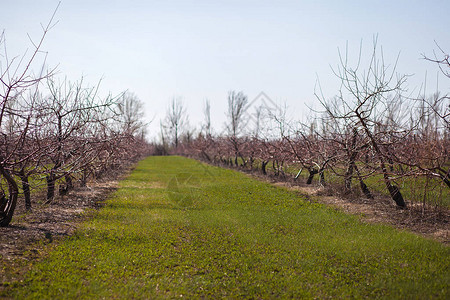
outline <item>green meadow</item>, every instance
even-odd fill
[[[34,264],[22,283],[12,284],[4,296],[20,299],[98,299],[199,298],[266,299],[291,298],[449,299],[450,294],[450,251],[449,246],[383,225],[366,224],[359,219],[323,205],[307,201],[293,192],[258,181],[236,171],[214,167],[181,157],[149,157],[138,164],[133,173],[120,183],[120,187],[109,199],[102,210],[93,212],[74,235],[50,246],[44,258]]]

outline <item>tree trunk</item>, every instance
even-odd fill
[[[399,207],[404,208],[406,207],[406,204],[400,191],[399,188],[391,183],[391,179],[389,178],[387,170],[380,152],[379,156],[380,162],[380,166],[382,170],[385,184],[391,196],[391,197]]]
[[[365,196],[369,199],[374,199],[374,198],[367,186],[361,178],[359,178],[360,186],[361,190]]]
[[[319,169],[318,171],[319,175],[319,183],[321,186],[325,186],[326,185],[325,180],[324,172],[328,163],[330,159],[328,158],[322,165]]]
[[[29,181],[28,176],[22,168],[19,172],[19,176],[21,180],[22,184],[23,194],[24,192],[25,207],[27,211],[30,211],[31,209],[31,198]]]
[[[0,172],[6,180],[8,184],[8,189],[9,195],[8,200],[5,195],[0,196],[0,227],[5,227],[9,225],[12,219],[17,202],[18,196],[18,186],[14,179],[7,170],[0,166]]]
[[[245,168],[247,165],[248,161],[243,157],[241,153],[239,153],[239,157],[241,158],[242,162],[241,166]]]
[[[201,152],[204,157],[209,162],[211,162],[211,159],[209,155],[203,150],[201,151],[203,152]]]
[[[273,160],[272,163],[272,167],[274,171],[276,176],[279,176],[280,174],[280,168],[278,160]]]
[[[84,168],[82,176],[80,180],[80,183],[81,187],[86,187],[87,183],[88,175],[88,171],[89,170],[85,169]]]
[[[267,175],[266,167],[269,161],[262,161],[261,169],[264,175]]]
[[[319,171],[319,183],[321,186],[325,186],[326,185],[325,180],[324,173],[324,169],[321,168]]]
[[[346,170],[345,179],[345,188],[344,193],[346,194],[350,194],[351,192],[352,181],[353,173],[354,169],[356,169],[355,161],[358,153],[359,152],[355,151],[357,138],[358,133],[356,128],[353,128],[353,130],[350,148],[347,144],[346,146],[347,154],[349,158],[347,172]]]
[[[65,174],[66,186],[69,191],[73,189],[73,183],[72,176],[69,174],[67,174],[66,176]]]
[[[63,186],[62,183],[59,187],[59,195],[62,196],[66,195],[69,191],[73,189],[73,184],[72,177],[69,175],[71,174],[66,174],[65,177],[65,183]]]
[[[398,187],[394,185],[393,186],[389,177],[382,153],[374,137],[367,126],[366,122],[360,114],[357,111],[356,113],[367,135],[370,140],[379,161],[380,167],[382,171],[385,184],[392,198],[398,206],[402,208],[406,208],[406,204]]]
[[[55,187],[56,177],[52,172],[46,177],[47,185],[47,198],[48,202],[54,198],[55,192]]]
[[[349,194],[351,193],[352,180],[354,167],[354,158],[353,161],[351,156],[350,159],[346,172],[344,176],[344,193],[348,195]]]
[[[396,203],[399,207],[405,208],[406,206],[406,204],[400,191],[398,187],[387,182],[386,181],[386,185],[392,198]]]
[[[314,177],[314,175],[318,173],[318,171],[316,169],[312,168],[308,168],[309,174],[309,176],[307,180],[306,184],[312,184],[312,181]]]
[[[361,190],[365,196],[369,199],[374,199],[374,198],[367,186],[364,182],[358,169],[356,165],[357,164],[354,164],[354,168],[358,176],[358,179],[360,183],[360,186]]]
[[[8,202],[8,201],[4,193],[0,189],[0,215],[2,215],[5,209]]]

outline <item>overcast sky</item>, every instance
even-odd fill
[[[398,73],[414,75],[408,80],[408,91],[418,91],[427,74],[429,94],[436,90],[437,66],[420,58],[422,53],[432,56],[436,41],[448,53],[450,49],[450,1],[405,1],[401,0],[377,1],[267,1],[261,0],[199,1],[147,1],[125,0],[117,1],[79,0],[63,0],[56,14],[57,25],[49,32],[42,49],[48,52],[47,64],[51,67],[58,65],[59,75],[74,81],[85,75],[86,81],[93,84],[103,77],[102,90],[117,93],[126,90],[132,91],[144,102],[147,118],[156,118],[151,127],[155,132],[160,118],[164,117],[168,103],[174,97],[181,97],[186,105],[191,125],[198,128],[201,120],[203,103],[206,98],[210,100],[214,127],[220,132],[226,117],[227,95],[230,90],[243,91],[251,100],[263,90],[275,103],[288,105],[291,118],[302,118],[307,111],[306,106],[316,106],[314,87],[318,77],[327,98],[335,95],[340,84],[332,74],[330,66],[338,65],[338,48],[344,49],[347,42],[354,58],[363,40],[363,52],[369,52],[375,34],[386,55],[385,60],[392,64],[400,52]],[[40,35],[40,23],[47,23],[59,1],[55,0],[0,0],[0,28],[5,30],[9,56],[21,55],[31,46],[27,34],[36,40]],[[450,80],[440,76],[439,89],[446,93],[450,92]]]

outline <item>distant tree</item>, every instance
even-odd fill
[[[118,123],[121,124],[121,132],[129,134],[129,135],[144,138],[146,125],[144,122],[144,106],[142,101],[134,94],[130,92],[126,91],[118,98],[117,103],[117,109]]]
[[[166,117],[162,123],[165,134],[170,136],[175,149],[177,149],[180,143],[180,137],[184,131],[186,125],[187,127],[188,118],[185,106],[181,99],[174,97],[171,101],[169,105],[166,113]]]
[[[234,162],[237,167],[238,165],[238,157],[241,157],[243,160],[242,164],[246,165],[246,161],[243,157],[240,148],[240,142],[239,136],[243,131],[245,127],[246,123],[244,116],[248,106],[248,97],[241,92],[230,91],[228,95],[228,122],[226,125],[229,135],[228,139],[233,149],[234,153]]]
[[[203,114],[204,112],[204,123],[203,127],[205,135],[206,138],[210,138],[212,134],[211,121],[211,109],[210,102],[207,98],[204,103]]]
[[[230,91],[228,95],[228,115],[227,113],[228,119],[227,128],[230,136],[237,137],[243,130],[246,124],[246,120],[244,119],[244,115],[247,109],[248,105],[248,97],[241,92]]]

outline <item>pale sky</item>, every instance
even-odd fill
[[[174,97],[181,97],[187,107],[191,126],[200,127],[204,99],[210,99],[213,124],[216,131],[221,131],[226,118],[227,96],[229,90],[243,91],[251,100],[263,91],[276,103],[288,106],[291,119],[301,119],[307,112],[307,106],[317,107],[313,88],[318,76],[326,97],[331,97],[337,93],[339,82],[332,74],[330,66],[338,65],[338,48],[344,49],[347,42],[352,53],[357,53],[361,39],[365,51],[370,52],[374,35],[378,35],[378,42],[383,48],[386,62],[393,64],[399,52],[400,56],[397,72],[412,75],[407,84],[409,91],[418,91],[427,76],[427,90],[430,95],[436,90],[437,66],[420,58],[422,53],[432,56],[436,41],[445,51],[450,52],[450,1],[383,1],[266,1],[262,0],[220,1],[151,1],[124,0],[118,1],[80,0],[63,0],[56,14],[57,25],[49,32],[42,49],[48,52],[47,64],[50,68],[58,65],[59,76],[65,76],[74,81],[85,75],[85,81],[94,84],[103,77],[102,90],[116,94],[125,90],[133,92],[144,102],[147,118],[156,118],[151,126],[151,136],[156,136],[160,118],[164,117],[168,103]],[[40,23],[47,23],[59,1],[55,0],[0,0],[0,30],[5,30],[9,57],[23,54],[26,49],[31,47],[27,34],[36,40],[40,35]],[[450,80],[439,75],[439,91],[450,93]]]

